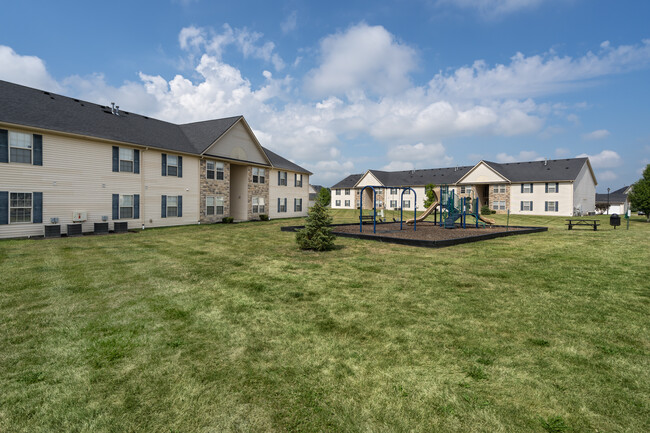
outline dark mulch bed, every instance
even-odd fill
[[[373,224],[363,224],[363,232],[359,232],[359,224],[339,224],[331,226],[334,234],[338,236],[373,240],[392,243],[435,248],[508,236],[548,231],[546,227],[521,227],[489,226],[477,228],[473,227],[463,229],[459,227],[452,229],[442,228],[430,222],[419,222],[414,232],[412,225],[404,224],[401,231],[399,223],[385,223],[377,224],[376,233],[373,233]],[[282,231],[295,231],[303,227],[292,226],[282,227]]]

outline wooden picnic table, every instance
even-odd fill
[[[593,231],[597,231],[597,227],[600,225],[599,220],[595,219],[585,219],[579,218],[581,219],[567,219],[568,223],[566,225],[568,226],[568,230],[573,230],[571,229],[575,226],[586,226],[593,227]]]

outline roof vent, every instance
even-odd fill
[[[544,160],[544,165],[546,166],[548,161],[546,157]]]
[[[113,114],[119,116],[119,106],[116,106],[114,102],[111,102],[111,107],[112,105],[111,112]]]

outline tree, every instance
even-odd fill
[[[425,186],[425,199],[424,204],[425,208],[428,208],[434,203],[438,200],[437,196],[435,192],[436,185],[430,183]]]
[[[307,250],[308,249],[319,251],[333,250],[335,237],[332,233],[330,226],[332,219],[327,208],[323,204],[320,200],[316,200],[315,204],[310,208],[309,213],[306,219],[306,224],[304,229],[299,230],[296,234],[296,241],[301,249]]]
[[[643,177],[632,186],[632,189],[628,196],[632,207],[645,213],[647,222],[650,222],[650,164],[648,164],[643,172]]]
[[[317,196],[317,201],[321,202],[323,206],[329,206],[331,199],[331,192],[329,188],[322,187],[324,188],[321,188]]]

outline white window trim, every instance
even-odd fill
[[[265,202],[264,197],[254,196],[251,199],[251,212],[254,214],[264,214],[265,212]],[[255,204],[256,199],[257,200],[257,204]],[[257,210],[254,208],[257,207]],[[261,205],[260,203],[261,200]]]
[[[33,148],[33,135],[26,133],[14,131],[8,131],[8,155],[9,163],[24,164],[33,164],[34,153]],[[24,162],[11,161],[11,149],[13,148],[24,150],[29,150],[30,154],[30,163]],[[29,143],[28,148],[17,146],[12,146],[12,142],[11,138],[12,134],[19,135],[17,134],[29,136]]]
[[[178,218],[178,196],[176,195],[167,195],[166,204],[166,217],[169,218]],[[170,213],[170,208],[176,208],[176,215],[171,216]],[[174,206],[170,206],[170,199],[175,199],[176,201],[176,205]]]
[[[134,219],[135,209],[135,194],[119,194],[118,216],[120,220],[125,219]],[[122,209],[125,208],[130,208],[131,210],[131,215],[132,216],[128,217],[122,215]],[[123,204],[124,197],[131,197],[131,206],[125,206],[121,205]]]
[[[178,177],[178,158],[180,158],[176,155],[169,155],[168,153],[167,157],[166,166],[166,170],[167,176],[172,177]],[[172,176],[169,172],[170,167],[175,167],[176,169],[176,174]],[[176,163],[175,164],[171,164],[170,162],[170,158],[174,158],[176,159]]]
[[[302,174],[296,174],[295,180],[296,184],[295,186],[298,187],[302,187],[303,185],[303,181]]]
[[[135,171],[135,153],[134,149],[130,148],[123,147],[119,147],[118,149],[119,159],[119,172],[134,173]],[[122,164],[123,160],[125,162],[130,162],[131,164],[131,170],[122,170]],[[122,152],[123,150],[130,151],[131,155],[131,159],[126,159],[122,158]]]
[[[8,220],[9,224],[13,225],[28,224],[33,224],[34,211],[33,192],[14,191],[10,191],[8,196],[9,200],[8,207]],[[11,194],[28,194],[31,196],[30,201],[31,201],[30,216],[30,221],[11,222],[11,209],[28,209],[25,207],[11,207]]]
[[[335,202],[335,206],[340,207],[341,205],[341,200],[336,200]]]

